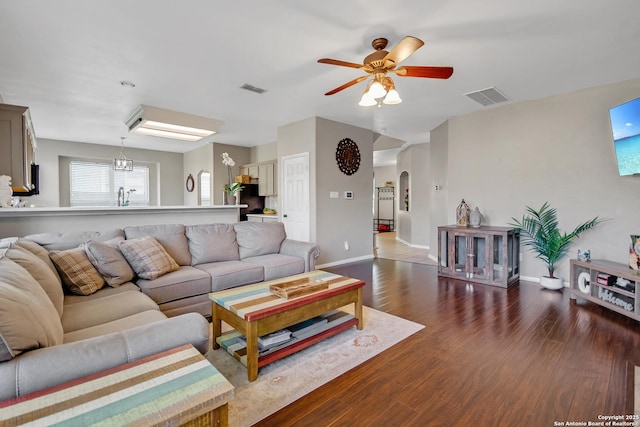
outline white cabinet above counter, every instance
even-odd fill
[[[277,195],[277,161],[273,160],[273,161],[262,162],[253,164],[249,164],[241,166],[240,171],[241,175],[246,175],[250,176],[252,180],[257,179],[259,188],[259,196],[273,196]]]

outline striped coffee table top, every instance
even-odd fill
[[[313,271],[283,278],[216,292],[209,294],[211,301],[225,308],[246,321],[254,321],[283,311],[302,306],[311,302],[325,298],[364,286],[364,282],[360,280],[338,275],[320,270]],[[271,293],[269,289],[270,285],[294,282],[309,278],[323,280],[328,284],[328,289],[322,290],[292,298],[285,299]]]
[[[10,426],[28,424],[34,426],[112,426],[131,425],[135,426],[174,425],[185,423],[228,403],[234,396],[234,388],[192,345],[186,345],[67,383],[0,403],[0,426]]]

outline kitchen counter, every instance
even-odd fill
[[[212,223],[231,223],[239,221],[239,211],[248,205],[218,205],[216,206],[150,206],[138,207],[134,206],[114,207],[48,207],[0,208],[0,238],[47,232],[92,231],[99,231],[130,226],[173,223],[186,225]]]

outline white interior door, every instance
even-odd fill
[[[303,241],[309,241],[310,237],[309,187],[309,153],[295,154],[297,155],[287,156],[282,158],[282,181],[283,185],[282,214],[282,218],[288,238]]]

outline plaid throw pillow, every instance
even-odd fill
[[[49,255],[57,269],[64,285],[72,294],[81,295],[91,295],[103,287],[105,283],[104,279],[92,264],[83,248],[75,248],[62,251],[50,251]]]
[[[176,262],[156,239],[150,236],[123,241],[119,243],[119,248],[126,259],[138,276],[143,279],[152,280],[170,272],[179,270],[180,266]]]

